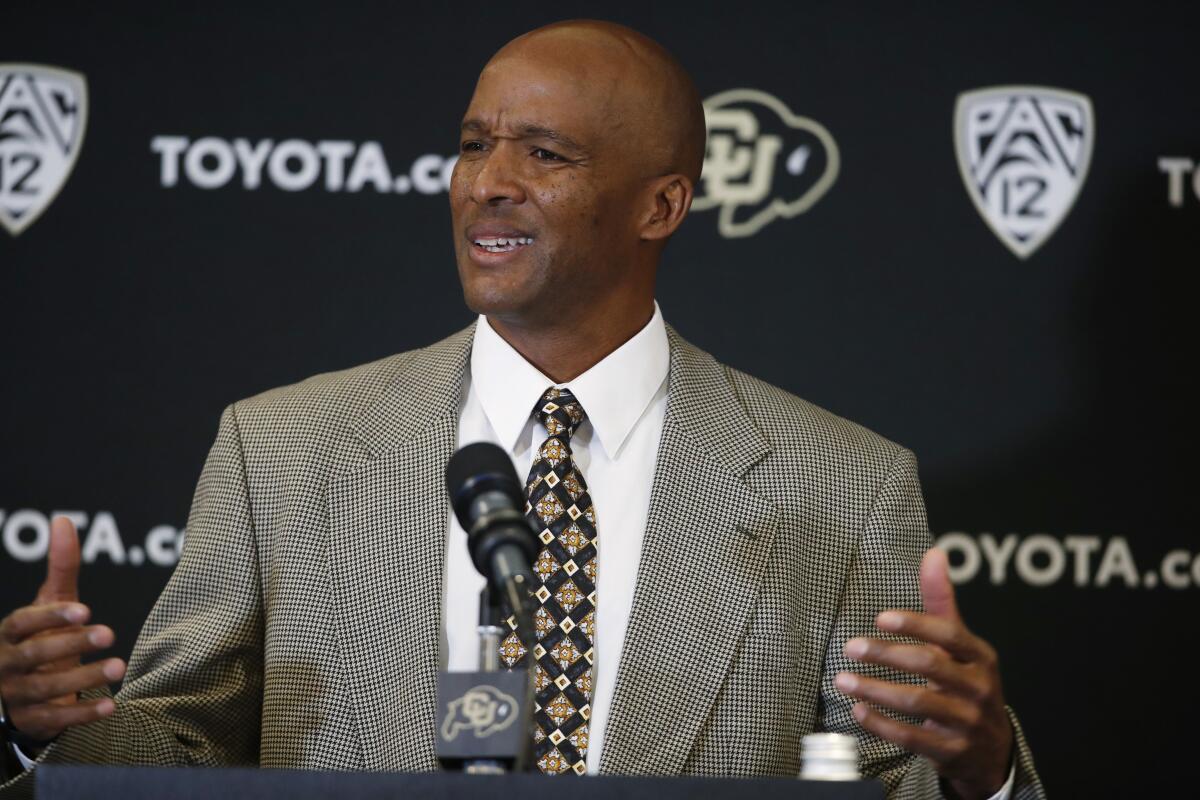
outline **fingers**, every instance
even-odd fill
[[[892,683],[850,673],[838,673],[834,682],[841,691],[855,698],[905,714],[950,726],[972,727],[978,723],[980,715],[979,706],[958,696],[944,693],[921,686]]]
[[[52,524],[46,578],[33,605],[18,609],[0,621],[0,692],[13,725],[23,733],[36,739],[50,740],[70,726],[84,724],[112,714],[116,707],[108,697],[79,703],[78,694],[122,679],[127,666],[121,659],[108,659],[81,666],[80,655],[112,646],[116,635],[105,625],[84,626],[90,616],[90,608],[77,602],[77,581],[79,566],[79,544],[74,525],[64,517],[56,517]]]
[[[66,516],[55,516],[51,523],[47,561],[47,575],[38,593],[36,602],[42,603],[78,600],[78,576],[80,561],[80,549],[77,532],[73,523]]]
[[[12,710],[12,723],[22,733],[34,739],[47,741],[56,737],[69,727],[85,724],[111,715],[115,710],[115,702],[110,698],[105,697],[68,705],[41,704]]]
[[[91,611],[87,606],[77,603],[58,602],[52,604],[27,606],[17,610],[0,622],[0,641],[15,644],[37,633],[59,627],[80,625],[87,621]]]
[[[945,552],[937,548],[932,548],[925,553],[921,563],[919,574],[921,596],[927,612],[935,616],[962,622],[956,603],[953,587],[950,581],[948,558]]]
[[[895,720],[862,702],[852,706],[851,712],[862,728],[909,751],[929,758],[940,776],[951,784],[954,797],[994,797],[1004,783],[1011,761],[1014,739],[1011,727],[1001,708],[997,714],[970,715],[961,722],[951,724],[928,718],[919,726]]]
[[[981,660],[992,654],[990,646],[970,632],[960,620],[903,610],[888,610],[877,616],[876,625],[882,631],[919,640],[940,646],[956,658],[963,661]]]
[[[33,671],[40,667],[67,659],[77,660],[83,654],[111,647],[115,639],[113,631],[106,626],[98,625],[85,628],[73,628],[26,639],[15,645],[0,649],[0,675]]]
[[[852,714],[862,727],[883,739],[893,742],[907,751],[928,757],[938,764],[954,761],[963,755],[971,746],[967,737],[960,735],[947,735],[946,732],[929,727],[917,726],[894,720],[862,703],[858,703],[852,709]]]
[[[1,685],[6,704],[14,709],[49,703],[60,698],[72,699],[80,692],[98,688],[121,679],[125,672],[125,664],[121,659],[111,658],[65,670],[52,672],[35,672],[9,677]]]
[[[843,653],[853,660],[887,667],[924,678],[921,684],[896,683],[846,672],[835,675],[835,684],[845,694],[858,700],[851,712],[864,729],[907,750],[930,758],[940,776],[964,796],[991,796],[1003,783],[1014,737],[1005,712],[996,652],[988,642],[972,634],[961,619],[948,573],[946,553],[932,548],[923,557],[919,575],[921,594],[927,613],[891,609],[878,615],[876,625],[882,631],[910,641],[895,641],[861,637],[848,640]],[[888,716],[888,710],[922,719],[922,725],[912,725]]]
[[[915,675],[922,676],[939,688],[976,697],[987,690],[988,682],[979,669],[964,668],[962,663],[954,660],[942,648],[925,645],[912,645],[865,638],[857,638],[848,641],[844,649],[846,656],[859,662],[881,665]]]

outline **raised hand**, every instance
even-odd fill
[[[126,668],[122,659],[112,658],[81,665],[80,655],[110,647],[115,639],[112,629],[102,625],[86,625],[91,611],[78,601],[79,541],[75,527],[66,517],[55,517],[51,526],[46,578],[32,604],[14,611],[0,622],[0,696],[10,723],[26,737],[43,742],[54,738],[67,728],[111,715],[116,707],[109,697],[80,702],[76,694],[122,679]]]
[[[921,641],[921,645],[855,637],[845,644],[845,656],[860,662],[882,665],[924,677],[928,683],[923,686],[893,683],[847,672],[838,673],[834,682],[841,691],[860,700],[851,711],[863,728],[910,751],[930,758],[948,788],[961,798],[988,798],[1000,790],[1007,779],[1014,739],[1004,702],[996,652],[989,643],[971,633],[960,618],[949,577],[946,554],[931,548],[921,562],[920,585],[926,613],[898,610],[883,611],[875,620],[880,631]],[[924,719],[920,726],[897,721],[872,706],[880,707]]]

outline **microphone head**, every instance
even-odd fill
[[[478,442],[464,447],[453,454],[446,467],[446,485],[456,517],[464,530],[470,530],[471,524],[468,518],[468,510],[473,499],[484,492],[497,491],[509,496],[514,508],[522,508],[525,502],[522,486],[508,454],[497,445],[485,442]]]
[[[535,582],[531,566],[539,549],[538,535],[522,511],[525,505],[524,491],[508,454],[498,446],[488,443],[475,443],[462,448],[451,457],[446,469],[446,485],[457,520],[467,535],[468,551],[477,570],[488,579],[492,600],[487,601],[498,606],[503,602],[517,619],[518,633],[531,649],[536,638],[529,589]]]

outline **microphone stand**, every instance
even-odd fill
[[[478,669],[482,673],[496,673],[502,671],[500,659],[500,644],[504,635],[504,620],[498,599],[489,582],[480,592],[478,633],[479,641]],[[464,762],[464,773],[471,774],[494,775],[508,772],[500,759],[472,759]]]
[[[521,669],[506,669],[500,660],[500,646],[508,631],[500,595],[488,583],[480,593],[478,626],[479,656],[476,672],[439,672],[437,755],[445,768],[475,775],[499,775],[530,770],[532,762],[532,714],[534,695],[534,660],[531,653],[536,641],[526,641],[530,633],[519,628],[518,633],[528,654]]]
[[[505,624],[501,608],[495,593],[490,585],[486,585],[480,594],[479,621],[477,629],[480,647],[479,660],[479,671],[484,672],[501,672],[500,655],[500,644],[504,636]]]

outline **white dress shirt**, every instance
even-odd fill
[[[572,456],[588,487],[597,518],[597,572],[592,705],[586,763],[589,774],[598,771],[620,654],[628,624],[649,506],[651,485],[666,407],[670,347],[661,313],[656,304],[652,318],[636,335],[583,374],[564,384],[557,384],[528,362],[481,317],[476,328],[468,376],[463,388],[457,447],[486,440],[508,451],[521,481],[528,475],[536,450],[549,434],[531,415],[543,393],[552,386],[569,388],[588,415],[571,439]],[[445,658],[449,671],[475,670],[478,663],[478,598],[484,582],[471,561],[466,545],[466,534],[450,514],[443,607],[446,644]]]

